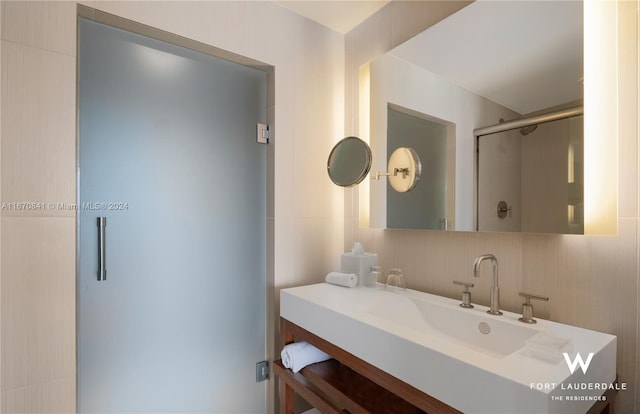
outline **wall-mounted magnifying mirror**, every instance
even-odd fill
[[[372,160],[371,150],[368,144],[359,138],[351,136],[343,139],[335,145],[330,154],[328,160],[327,168],[329,176],[333,183],[339,186],[346,187],[352,187],[362,182],[369,172],[371,168]]]
[[[395,150],[392,154],[388,162],[387,172],[377,172],[372,179],[379,180],[381,176],[387,176],[389,183],[394,190],[400,193],[408,192],[414,189],[419,182],[422,170],[422,166],[420,158],[415,150],[411,148],[402,147]]]

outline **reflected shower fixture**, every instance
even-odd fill
[[[521,128],[520,131],[520,133],[524,136],[526,136],[536,130],[538,126],[537,124],[533,124]]]
[[[509,206],[507,202],[503,200],[498,202],[496,209],[497,215],[500,219],[503,219],[507,217],[507,214],[510,218],[512,215],[512,206]]]

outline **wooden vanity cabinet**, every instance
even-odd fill
[[[283,366],[281,360],[274,361],[273,371],[279,380],[280,414],[294,414],[294,395],[298,394],[323,414],[351,413],[356,414],[374,413],[395,414],[416,414],[420,413],[439,414],[459,413],[461,412],[334,345],[284,318],[280,318],[282,344],[287,344],[296,341],[305,341],[335,358],[324,362],[309,365],[296,374]],[[594,404],[586,414],[612,414],[614,391],[605,392],[606,400]]]
[[[273,370],[279,380],[280,414],[294,414],[294,397],[296,393],[323,413],[351,413],[355,414],[374,413],[396,414],[441,413],[461,413],[455,409],[413,387],[291,322],[281,317],[281,337],[283,345],[296,341],[305,341],[332,356],[334,359],[308,366],[294,374],[291,370],[284,368],[280,360],[274,361]]]

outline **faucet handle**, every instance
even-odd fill
[[[474,287],[474,284],[469,282],[455,280],[451,283],[458,285],[464,286],[466,292],[469,288]]]
[[[459,306],[465,308],[473,308],[473,305],[471,303],[471,293],[469,289],[475,286],[474,285],[473,283],[464,282],[462,281],[455,280],[451,283],[458,285],[464,286],[464,289],[462,293],[462,304],[461,302]]]
[[[523,292],[519,292],[519,295],[525,298],[526,302],[524,303],[530,304],[530,300],[533,299],[545,301],[549,301],[549,297],[545,296],[542,296],[534,294]]]
[[[530,301],[533,299],[537,300],[548,301],[550,297],[532,294],[523,292],[519,292],[519,295],[525,298],[525,302],[522,305],[522,317],[519,318],[519,321],[525,323],[534,324],[538,322],[533,318],[533,306]]]

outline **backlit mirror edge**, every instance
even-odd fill
[[[600,0],[584,1],[584,101],[585,123],[584,127],[585,153],[585,235],[618,235],[618,107],[618,50],[622,47],[637,46],[632,35],[618,37],[618,23],[619,3]],[[359,134],[370,146],[370,64],[365,64],[360,68],[359,99]],[[370,184],[368,179],[359,187],[359,225],[364,228],[370,227]],[[473,187],[475,192],[477,174],[473,174]],[[472,221],[475,229],[477,218],[473,212]],[[612,140],[602,139],[602,137],[616,137]],[[625,39],[633,39],[628,46]],[[473,199],[475,204],[478,194],[474,194]],[[477,168],[474,157],[473,170]]]
[[[596,235],[609,235],[618,233],[618,147],[619,143],[618,112],[618,48],[622,45],[618,45],[618,3],[605,1],[584,1],[584,93],[585,187],[585,234]],[[603,137],[614,137],[613,141]]]
[[[371,146],[370,137],[370,65],[367,63],[360,68],[359,73],[359,106],[359,123],[358,127],[359,133],[359,137],[365,142]],[[362,228],[370,228],[370,188],[371,186],[370,179],[366,179],[358,186],[359,226]],[[375,154],[373,154],[373,158],[375,163]],[[376,167],[373,164],[372,169]]]

